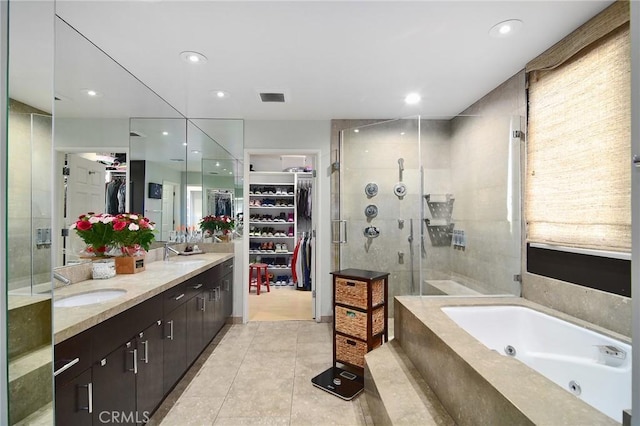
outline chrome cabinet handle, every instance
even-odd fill
[[[87,388],[88,405],[85,407],[79,407],[79,410],[87,410],[89,414],[93,413],[92,391],[92,384],[90,381],[88,384],[84,385],[79,385],[79,387],[82,387]]]
[[[230,280],[228,279],[224,280],[223,280],[225,291],[230,291]]]
[[[202,287],[204,285],[201,283],[196,284],[198,285],[193,286],[193,289],[197,289],[196,290]]]
[[[183,293],[173,299],[175,300],[176,301],[177,301],[184,297],[186,295]]]
[[[148,364],[149,361],[148,356],[148,340],[146,340],[140,343],[144,346],[143,357],[140,359],[146,364]]]
[[[173,340],[174,338],[174,332],[173,328],[174,320],[171,320],[167,322],[169,325],[170,331],[168,336],[166,337],[170,340]]]
[[[198,297],[201,301],[202,299],[202,308],[200,309],[201,311],[206,312],[206,301],[205,297]]]
[[[133,368],[128,370],[128,371],[132,371],[135,375],[136,374],[138,373],[137,358],[137,349],[134,349],[131,351],[128,352],[133,355]]]
[[[55,371],[54,372],[54,377],[60,374],[73,366],[79,362],[79,358],[76,358],[72,360],[59,369]]]

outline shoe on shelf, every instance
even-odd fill
[[[293,227],[289,227],[288,231],[287,236],[292,237],[294,236],[294,232]]]
[[[290,222],[294,222],[294,214],[289,212],[287,221]]]

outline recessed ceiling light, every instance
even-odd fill
[[[218,162],[216,162],[216,167],[220,167],[220,163]]]
[[[354,133],[359,133],[360,130],[358,129],[354,129]]]
[[[199,154],[201,152],[198,150],[192,150],[191,153],[195,154]]]
[[[503,21],[493,26],[489,31],[489,36],[496,38],[504,38],[509,37],[513,35],[518,32],[523,25],[523,21],[516,19],[511,19],[509,20]]]
[[[214,90],[210,93],[212,93],[212,95],[219,99],[225,99],[230,97],[230,95],[227,91],[221,90]]]
[[[102,95],[101,93],[93,89],[81,89],[81,92],[86,95],[90,97],[95,97],[93,98],[101,97]]]
[[[405,135],[405,132],[401,132],[400,135]]]
[[[166,135],[165,136],[169,134],[167,131],[163,131],[162,134],[162,135]]]
[[[183,146],[187,146],[189,144],[187,142],[183,142],[182,144]]]
[[[421,97],[419,94],[415,93],[409,93],[405,98],[405,103],[412,105],[412,104],[416,104],[421,101]]]
[[[180,57],[185,61],[192,64],[200,64],[208,62],[207,61],[207,57],[202,54],[198,52],[192,51],[184,51],[180,53]]]
[[[232,175],[233,173],[234,172],[229,172],[229,175]]]

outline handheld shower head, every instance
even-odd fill
[[[404,160],[403,158],[399,158],[398,161],[399,166],[399,170],[402,172],[404,169]]]

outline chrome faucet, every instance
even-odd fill
[[[65,285],[69,285],[71,284],[71,280],[67,278],[55,271],[53,271],[53,278],[61,282]]]
[[[165,242],[164,248],[164,252],[163,261],[168,261],[170,256],[170,252],[172,252],[175,254],[179,255],[180,253],[179,251],[174,248],[170,246],[168,242]]]

